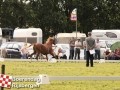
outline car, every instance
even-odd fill
[[[0,47],[0,53],[1,57],[6,58],[21,58],[21,49],[25,44],[25,42],[4,42],[6,43],[2,43]],[[32,45],[29,43],[27,43],[27,45]],[[28,51],[29,53],[29,50]]]

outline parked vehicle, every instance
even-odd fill
[[[0,55],[4,58],[21,58],[21,53],[20,49],[25,45],[25,42],[4,42],[6,43],[2,43],[2,45],[0,47]],[[30,45],[28,42],[27,45]],[[29,50],[28,51],[29,53]]]
[[[37,42],[38,43],[42,43],[42,37],[43,37],[42,33],[42,29],[38,28],[16,28],[14,31],[13,36],[13,40],[16,41],[23,42],[27,42],[33,44],[31,43],[36,43]]]

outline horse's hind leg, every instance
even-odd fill
[[[38,58],[40,53],[37,53],[36,58],[38,62]]]
[[[42,60],[43,58],[43,56],[40,52],[39,58]]]

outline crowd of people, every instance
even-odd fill
[[[104,56],[105,60],[120,60],[120,48],[116,49],[112,51],[111,52],[108,48],[104,53]]]
[[[100,47],[101,49],[101,45],[98,37],[95,41],[95,43],[94,47],[95,53],[93,54],[93,58],[96,60],[100,60],[101,58],[101,54],[103,54],[105,60],[119,60],[120,58],[120,48],[116,49],[113,51],[112,51],[108,49],[106,50],[102,53],[101,52]],[[83,46],[81,42],[80,43],[80,38],[78,38],[75,42],[75,40],[73,37],[70,41],[70,55],[69,59],[78,59],[79,61],[80,57],[80,49],[83,48],[84,50],[84,57],[85,61],[87,59],[86,56],[87,58],[86,52],[87,54],[86,49],[86,41],[87,40],[83,41]],[[92,42],[88,43],[91,44],[91,43]],[[88,36],[89,38],[89,35]],[[79,58],[76,58],[77,57]]]
[[[88,32],[88,36],[83,43],[83,46],[81,41],[80,38],[76,38],[78,39],[76,40],[73,38],[72,37],[69,44],[70,46],[70,54],[69,59],[76,59],[80,60],[80,52],[81,54],[80,49],[83,48],[84,48],[84,59],[86,59],[86,67],[90,66],[89,65],[89,61],[92,68],[93,66],[94,52],[94,48],[95,50],[95,58],[98,59],[96,58],[100,59],[100,51],[99,40],[99,38],[97,42],[95,42],[95,39],[91,37],[91,32]]]
[[[70,54],[69,59],[76,59],[80,60],[80,52],[81,54],[80,49],[84,49],[84,59],[88,59],[86,58],[87,54],[87,50],[94,49],[95,49],[95,59],[101,60],[100,59],[100,46],[99,39],[98,39],[95,41],[96,40],[91,37],[91,33],[89,31],[88,36],[84,42],[83,40],[83,45],[80,38],[76,38],[78,39],[76,40],[73,38],[72,37],[69,44],[70,46]],[[93,39],[94,41],[94,43],[93,43],[92,43],[91,39]],[[87,41],[87,38],[90,38],[90,40]],[[90,46],[93,44],[94,44],[91,48]]]
[[[92,68],[93,66],[93,59],[96,60],[100,60],[101,58],[101,54],[103,54],[105,60],[120,60],[120,48],[113,50],[115,51],[111,51],[108,49],[103,52],[105,53],[101,53],[101,49],[100,48],[102,47],[100,43],[99,39],[98,37],[95,41],[95,39],[91,37],[91,32],[88,32],[88,36],[85,40],[84,42],[83,40],[83,46],[82,43],[81,44],[79,37],[76,41],[73,39],[71,39],[70,44],[70,58],[68,59],[76,59],[76,56],[78,56],[77,60],[78,59],[80,59],[80,49],[83,48],[84,48],[84,58],[86,61],[86,67],[90,66],[89,65],[89,61],[91,65]]]

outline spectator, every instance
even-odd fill
[[[86,39],[86,67],[89,67],[89,60],[92,68],[93,66],[93,61],[94,57],[93,56],[93,52],[91,55],[90,51],[94,51],[95,45],[95,39],[94,39],[90,36],[92,35],[91,32],[88,32],[88,37]]]
[[[113,51],[111,51],[108,57],[108,60],[115,60],[115,52]]]
[[[104,53],[104,58],[105,60],[109,60],[109,58],[110,52],[108,48]]]
[[[27,59],[28,49],[27,51],[28,46],[27,48],[27,43],[25,43],[23,47],[21,49],[21,58],[23,59]]]
[[[80,49],[82,45],[80,39],[81,38],[77,38],[77,40],[75,42],[75,60],[78,55],[78,59],[80,59]]]
[[[84,59],[86,59],[86,41],[83,41],[83,45],[84,51]]]
[[[98,60],[96,59],[100,60],[100,43],[98,37],[96,41],[95,52],[95,59]]]
[[[70,54],[69,59],[73,59],[74,57],[74,53],[75,41],[74,37],[72,37],[69,44],[70,46]]]
[[[63,59],[67,59],[67,56],[65,54],[66,51],[59,47],[58,49],[58,53],[57,54],[58,58]]]
[[[115,49],[115,60],[119,60],[120,58],[120,49]]]

